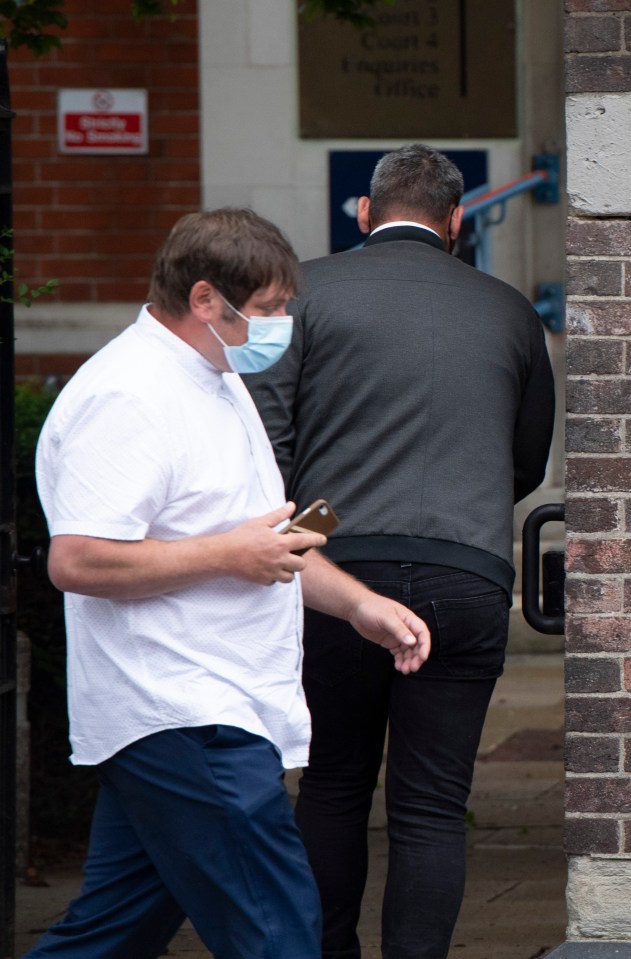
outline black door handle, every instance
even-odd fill
[[[531,512],[524,522],[522,539],[523,545],[522,580],[522,609],[524,617],[530,626],[543,634],[564,634],[564,553],[559,551],[549,551],[543,554],[541,563],[543,574],[543,612],[540,606],[539,596],[540,588],[540,529],[546,522],[557,521],[563,522],[565,517],[565,508],[563,503],[542,505]]]

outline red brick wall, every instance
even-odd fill
[[[566,729],[566,847],[570,855],[618,856],[631,854],[631,828],[627,820],[631,802],[631,506],[631,433],[629,429],[631,404],[631,220],[594,218],[573,211],[568,221],[567,242],[568,257],[566,478],[567,584],[566,675],[567,708]],[[566,0],[566,81],[569,94],[631,91],[631,21],[628,0]]]
[[[12,106],[17,115],[13,122],[15,267],[18,279],[36,285],[51,278],[59,279],[59,300],[68,302],[141,301],[145,297],[153,256],[168,229],[181,214],[200,207],[199,89],[197,8],[195,0],[181,0],[174,23],[167,16],[137,24],[132,18],[129,0],[65,0],[64,8],[69,22],[67,30],[61,32],[62,46],[40,59],[23,50],[11,51],[9,60]],[[60,88],[143,88],[148,91],[149,151],[146,156],[62,156],[57,150],[57,93]]]
[[[62,387],[88,358],[90,354],[80,353],[23,353],[17,352],[15,358],[15,384],[21,384],[26,382],[40,385],[45,382],[54,382],[58,389]],[[130,322],[134,319],[130,315]]]

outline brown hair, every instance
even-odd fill
[[[149,300],[172,316],[179,317],[188,312],[190,291],[198,280],[207,280],[235,307],[240,308],[257,289],[277,283],[282,291],[291,297],[296,293],[298,284],[298,260],[289,242],[274,224],[249,209],[223,208],[213,211],[202,211],[186,215],[177,222],[156,257],[149,292]]]

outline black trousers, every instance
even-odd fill
[[[440,566],[390,562],[360,562],[341,565],[378,592],[406,604],[426,621],[432,634],[432,655],[417,674],[405,677],[394,670],[391,654],[364,640],[346,622],[306,610],[304,683],[314,726],[310,762],[301,780],[296,815],[321,895],[324,916],[323,959],[359,959],[361,953],[356,931],[368,868],[367,825],[388,728],[386,791],[389,844],[389,862],[382,917],[382,947],[384,959],[445,959],[463,896],[465,873],[465,815],[477,749],[491,694],[503,667],[508,625],[508,598],[502,589],[474,574]]]

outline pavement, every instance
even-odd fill
[[[496,687],[482,739],[469,806],[468,875],[465,897],[448,959],[541,959],[564,941],[566,921],[565,893],[566,863],[562,845],[563,815],[563,656],[558,642],[553,637],[539,637],[539,642],[524,643],[525,653],[517,642],[510,645],[505,673]],[[78,893],[81,879],[79,858],[67,857],[36,878],[40,885],[20,881],[17,888],[16,957],[21,957],[50,924],[63,916],[67,902]],[[387,844],[383,789],[377,789],[370,825],[370,873],[360,928],[364,959],[379,959],[380,904],[387,859]],[[209,954],[187,922],[169,945],[168,956],[177,959],[208,959]],[[288,791],[295,796],[299,772],[287,775]]]

